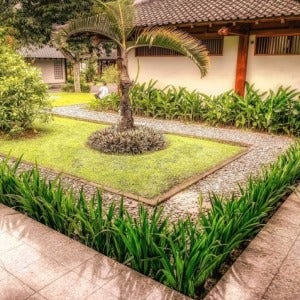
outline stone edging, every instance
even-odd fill
[[[300,296],[300,284],[299,280],[300,252],[300,185],[298,185],[296,191],[288,197],[269,221],[252,241],[235,262],[205,298],[204,300],[220,300],[281,299],[295,299]]]

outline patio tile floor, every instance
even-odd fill
[[[78,299],[117,300],[129,299],[166,300],[172,299],[185,300],[189,298],[168,288],[153,280],[67,237],[5,206],[0,204],[0,300],[7,300],[40,300],[44,299],[53,300],[67,299],[74,300]]]

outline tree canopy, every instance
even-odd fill
[[[49,42],[53,24],[63,24],[72,19],[85,16],[91,13],[93,9],[93,0],[32,0],[1,0],[1,11],[3,8],[3,12],[1,12],[0,21],[2,25],[12,28],[16,39],[23,45],[28,45],[33,44],[37,45],[41,44],[45,44]]]

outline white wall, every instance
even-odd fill
[[[66,79],[64,63],[63,64],[63,79],[55,79],[54,76],[54,60],[50,59],[36,59],[33,65],[35,67],[40,69],[42,73],[42,77],[45,83],[50,84],[56,84],[65,83],[65,77]]]
[[[202,92],[210,94],[217,94],[233,88],[235,83],[235,78],[238,43],[238,37],[225,37],[224,42],[224,47],[223,56],[210,56],[210,66],[208,74],[205,78],[201,79],[199,71],[192,61],[184,57],[139,57],[140,67],[140,71],[138,79],[139,82],[147,82],[151,79],[158,80],[158,87],[164,87],[169,84],[179,86],[184,86],[191,90],[196,89]],[[129,70],[131,78],[135,79],[137,72],[137,59],[133,50],[130,54],[129,63]]]
[[[263,90],[276,89],[281,85],[286,86],[284,87],[291,86],[294,88],[300,89],[300,55],[274,55],[270,56],[266,55],[258,56],[254,55],[255,40],[255,36],[251,36],[250,40],[248,62],[247,77],[247,81],[251,83],[255,83],[256,87]]]

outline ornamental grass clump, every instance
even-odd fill
[[[142,126],[136,126],[135,128],[130,130],[124,131],[119,131],[117,127],[113,127],[107,128],[103,130],[94,132],[88,139],[88,145],[92,148],[99,151],[106,153],[127,154],[141,154],[147,152],[160,150],[166,148],[166,142],[164,137],[161,133],[154,130],[150,128]]]
[[[132,216],[124,206],[122,201],[110,203],[105,210],[101,195],[98,191],[90,201],[83,192],[75,193],[71,190],[64,189],[58,179],[52,183],[42,178],[37,168],[27,171],[17,172],[20,161],[13,165],[9,164],[7,160],[0,162],[0,202],[14,208],[43,223],[97,250],[172,288],[192,297],[197,297],[205,292],[205,281],[215,274],[231,252],[256,234],[279,204],[284,197],[293,190],[293,186],[300,180],[300,142],[297,142],[272,165],[264,169],[260,176],[256,178],[250,178],[245,187],[240,189],[240,197],[232,195],[230,199],[213,194],[211,198],[211,209],[194,220],[187,218],[172,222],[164,214],[162,209],[156,208],[151,212],[140,206],[137,216]]]

